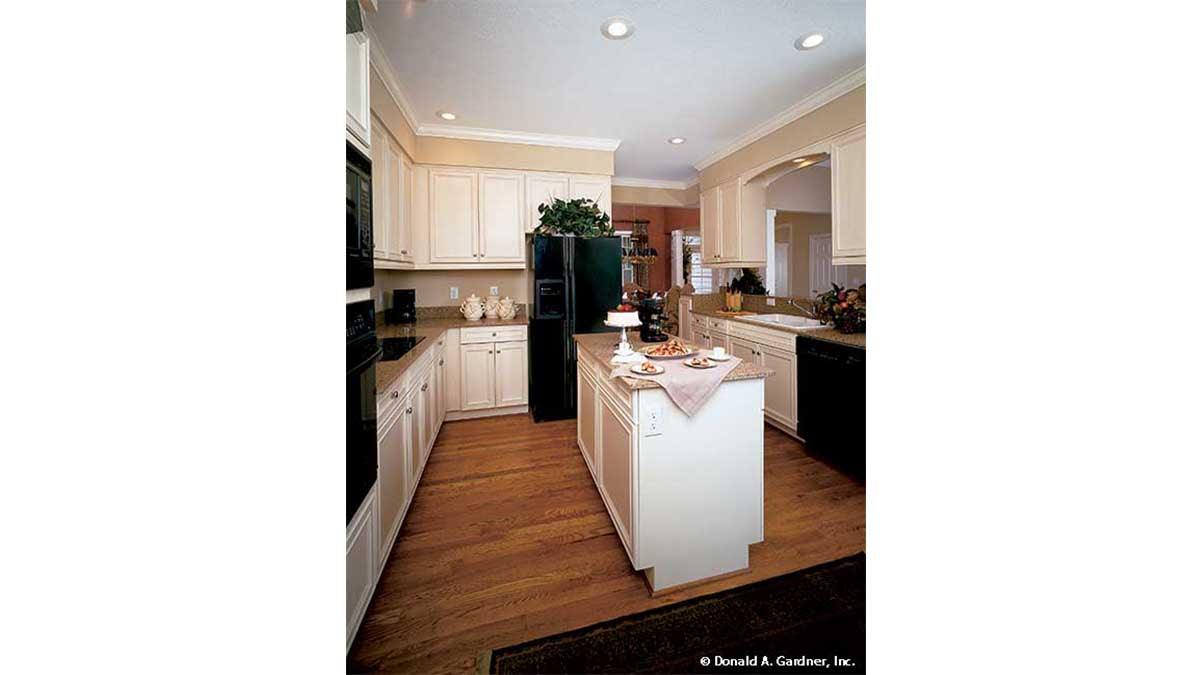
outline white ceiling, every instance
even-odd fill
[[[622,140],[615,156],[617,177],[685,181],[696,175],[694,164],[728,147],[749,131],[865,64],[865,14],[863,1],[753,0],[568,1],[564,0],[382,0],[370,22],[419,125],[443,125]],[[629,18],[636,32],[626,40],[607,40],[600,35],[601,22],[615,14]],[[796,38],[816,30],[827,38],[819,48],[801,53],[792,47]],[[456,113],[459,119],[449,123],[435,117],[442,109]],[[672,136],[685,136],[688,142],[677,147],[666,142]]]

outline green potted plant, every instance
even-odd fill
[[[610,216],[602,211],[594,200],[583,198],[568,200],[555,198],[551,203],[538,205],[540,221],[534,233],[538,235],[561,236],[577,236],[585,238],[612,236],[614,231]]]

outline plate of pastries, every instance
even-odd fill
[[[666,372],[664,368],[649,361],[645,361],[630,366],[630,371],[638,375],[657,375]]]
[[[706,357],[701,357],[697,356],[688,359],[683,362],[686,366],[699,369],[705,369],[714,367],[718,364]]]
[[[691,355],[695,352],[688,347],[680,340],[676,338],[671,338],[667,342],[651,345],[644,346],[638,351],[650,359],[677,359],[686,357]]]

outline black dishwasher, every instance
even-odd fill
[[[797,435],[803,439],[810,454],[819,457],[860,478],[865,478],[865,349],[798,335],[796,342],[797,364]]]

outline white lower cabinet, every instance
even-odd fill
[[[590,469],[595,476],[597,462],[596,447],[597,431],[597,384],[585,373],[584,369],[580,369],[577,381],[577,440]]]
[[[462,344],[460,350],[461,390],[461,409],[465,411],[492,408],[496,406],[495,390],[494,343]]]
[[[604,460],[598,472],[601,477],[599,486],[611,508],[614,521],[632,556],[633,529],[632,512],[633,462],[635,438],[633,423],[617,404],[602,395],[601,400],[600,433],[601,453]]]
[[[472,327],[459,329],[459,362],[457,366],[459,373],[459,410],[466,412],[528,405],[528,354],[527,327],[522,324],[490,327]]]
[[[765,327],[753,326],[738,322],[729,322],[729,329],[732,334],[728,339],[728,349],[734,356],[774,371],[764,382],[764,415],[767,421],[790,434],[795,435],[797,420],[797,380],[795,345],[796,334],[790,332],[773,330]]]
[[[383,542],[390,542],[398,528],[411,491],[409,462],[410,430],[410,417],[406,411],[410,408],[411,397],[401,398],[399,389],[392,392],[399,404],[390,419],[381,420],[378,453],[380,524]],[[386,559],[386,550],[375,563],[381,568]]]
[[[502,407],[528,403],[527,387],[528,383],[528,358],[526,342],[495,343],[495,371],[496,407]]]
[[[346,551],[346,602],[347,622],[346,647],[348,651],[370,600],[378,574],[379,531],[377,489],[373,488],[369,493],[364,503],[347,528]]]

